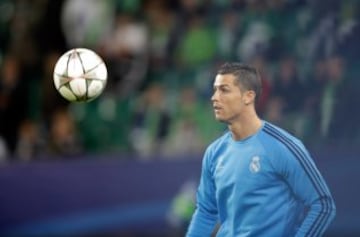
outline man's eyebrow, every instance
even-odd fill
[[[231,87],[227,84],[221,84],[217,85],[215,84],[214,83],[213,88],[222,88]]]

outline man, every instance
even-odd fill
[[[256,69],[250,66],[238,63],[225,63],[219,70],[214,83],[214,93],[211,99],[213,104],[216,119],[227,124],[229,131],[212,143],[207,149],[204,156],[201,177],[197,195],[197,207],[187,232],[187,237],[200,237],[211,236],[215,225],[219,224],[217,236],[238,237],[246,236],[261,237],[321,236],[335,216],[335,205],[326,183],[314,163],[308,152],[301,142],[283,130],[259,118],[256,112],[255,105],[261,91],[261,82]]]

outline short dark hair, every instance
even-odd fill
[[[220,66],[217,73],[221,75],[230,74],[234,75],[236,79],[236,83],[241,85],[244,90],[252,90],[254,91],[256,95],[255,100],[257,103],[259,99],[261,94],[262,88],[262,84],[260,76],[257,69],[254,67],[250,65],[242,63],[236,62],[226,62]]]

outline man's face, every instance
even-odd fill
[[[241,114],[245,106],[246,102],[244,98],[244,94],[240,89],[239,85],[235,84],[235,76],[231,74],[220,75],[218,74],[215,79],[213,87],[214,89],[213,95],[211,99],[214,108],[215,118],[219,121],[224,122],[229,124],[236,120]]]

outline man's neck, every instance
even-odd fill
[[[260,118],[255,114],[257,113],[254,113],[247,116],[244,116],[240,118],[236,121],[228,125],[228,127],[232,134],[232,138],[235,140],[242,140],[253,135],[254,134],[262,127],[262,122]]]

